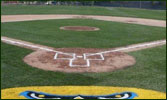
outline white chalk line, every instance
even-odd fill
[[[96,61],[101,60],[105,60],[104,55],[104,54],[108,53],[117,52],[125,52],[127,50],[139,48],[149,48],[153,46],[157,46],[166,44],[166,40],[163,40],[155,41],[147,43],[143,43],[132,45],[126,47],[122,47],[111,50],[106,51],[102,52],[94,53],[83,53],[83,56],[77,56],[76,53],[68,53],[57,51],[53,49],[47,48],[48,47],[36,46],[34,43],[34,45],[32,44],[20,42],[18,40],[14,40],[7,38],[1,37],[1,41],[2,41],[6,43],[18,46],[23,46],[35,49],[43,50],[51,52],[55,52],[55,54],[54,59],[57,60],[55,59],[69,60],[69,66],[72,67],[90,67],[90,61],[92,60]],[[80,65],[73,64],[74,60],[78,59],[79,58],[84,58],[82,59],[86,61],[86,64]],[[93,55],[98,56],[99,54],[100,58],[99,59],[95,58],[97,59],[91,59],[87,57],[93,56],[95,56]],[[68,56],[72,56],[70,58],[58,57],[59,53],[60,54]]]
[[[125,52],[123,51],[133,49],[147,47],[147,48],[151,47],[155,45],[162,45],[166,44],[166,40],[158,40],[160,41],[155,41],[147,43],[143,43],[130,46],[117,48],[117,49],[107,51],[95,53],[94,54],[90,54],[88,55],[92,55],[96,54],[94,55],[99,54],[103,54],[108,53],[115,52],[119,51],[120,53],[120,51]]]
[[[6,39],[8,38],[1,37],[1,41],[2,41],[9,44],[16,45],[24,46],[34,49],[38,49],[52,52],[63,53],[68,55],[72,55],[70,53],[66,53],[58,51],[53,50],[55,49],[46,48],[48,47],[37,46],[34,44],[35,45],[32,44],[20,42],[16,40]]]

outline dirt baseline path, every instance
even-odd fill
[[[97,20],[112,21],[126,23],[138,24],[151,26],[166,27],[166,21],[160,20],[149,19],[139,18],[123,17],[107,16],[103,16],[87,15],[60,15],[56,14],[58,15],[2,15],[1,18],[1,22],[11,22],[24,21],[39,20],[55,19],[73,19],[77,18],[84,19],[95,19]]]

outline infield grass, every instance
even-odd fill
[[[98,15],[115,16],[132,17],[146,18],[153,19],[166,20],[166,10],[151,10],[145,9],[129,8],[125,8],[109,7],[105,7],[87,6],[63,6],[45,5],[2,5],[1,10],[1,14],[4,15],[9,15],[26,14],[73,14],[90,15]]]
[[[34,68],[24,63],[22,59],[27,55],[33,51],[27,49],[14,46],[2,43],[1,44],[1,70],[2,68],[1,75],[1,89],[14,87],[31,86],[54,86],[73,85],[77,86],[79,85],[84,86],[82,85],[109,86],[113,86],[132,87],[148,89],[166,92],[166,45],[157,47],[129,53],[131,55],[135,57],[137,63],[131,67],[113,72],[99,73],[67,73],[57,72],[45,71],[40,69]]]
[[[132,44],[140,43],[145,42],[166,39],[166,28],[160,27],[147,26],[143,25],[129,24],[116,22],[87,19],[63,19],[59,20],[50,20],[32,21],[16,22],[2,23],[2,32],[1,30],[2,36],[5,36],[23,40],[35,43],[53,47],[60,48],[76,47],[83,48],[110,48],[129,45]],[[78,31],[60,30],[59,28],[63,26],[88,26],[97,27],[101,29],[98,31]]]

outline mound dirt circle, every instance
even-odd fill
[[[53,59],[55,55],[55,52],[42,51],[40,50],[38,51],[36,51],[28,55],[24,58],[24,62],[33,67],[39,68],[40,69],[52,71],[69,72],[69,73],[74,72],[109,72],[124,68],[135,64],[135,58],[125,53],[120,52],[116,52],[104,54],[104,56],[105,60],[94,60],[90,61],[90,66],[88,67],[82,66],[86,61],[82,58],[78,58],[74,63],[81,65],[81,66],[78,66],[73,67],[69,66],[69,60],[65,59]],[[63,50],[70,53],[70,51],[76,51],[75,53],[80,56],[85,52],[93,52],[98,51],[100,50],[92,49],[72,49],[61,49]],[[94,59],[94,58],[98,59],[100,57],[98,56],[94,56],[90,59]]]
[[[60,27],[60,29],[65,30],[79,31],[94,31],[101,30],[99,28],[86,26],[62,26],[64,27]]]

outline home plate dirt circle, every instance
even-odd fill
[[[86,62],[85,61],[82,56],[82,54],[87,52],[92,53],[102,51],[99,49],[95,49],[77,48],[62,48],[58,49],[55,50],[57,50],[70,53],[75,52],[78,58],[77,57],[73,63],[81,66],[77,66],[73,67],[69,66],[69,60],[65,59],[54,59],[55,53],[56,52],[52,52],[41,50],[36,51],[28,55],[23,59],[25,63],[26,63],[31,66],[34,67],[45,70],[54,71],[67,72],[71,73],[72,72],[109,72],[114,71],[120,69],[122,69],[135,64],[135,58],[125,53],[120,52],[116,52],[108,53],[103,55],[105,59],[106,60],[91,60],[90,65],[91,66],[86,67],[81,65],[85,65]],[[92,56],[88,59],[98,59],[101,57],[98,55],[94,56]],[[64,57],[68,58],[68,56],[59,54],[59,57]]]
[[[94,31],[101,30],[99,28],[86,26],[64,26],[59,28],[63,30],[67,30],[80,31]]]

